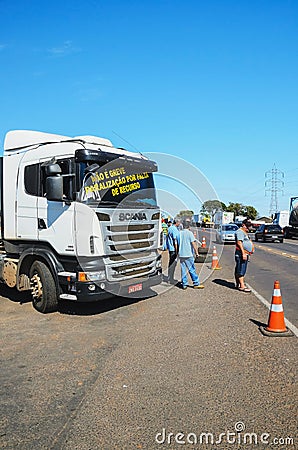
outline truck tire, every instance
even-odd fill
[[[38,311],[42,313],[47,313],[56,311],[58,307],[58,301],[57,290],[54,279],[47,265],[40,261],[35,261],[32,265],[30,269],[30,277],[31,287],[32,301],[34,308]]]

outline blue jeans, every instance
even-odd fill
[[[181,273],[181,281],[183,286],[185,286],[188,284],[187,273],[188,272],[192,280],[194,285],[199,285],[199,278],[197,274],[196,273],[194,262],[194,258],[193,257],[185,258],[180,257]]]

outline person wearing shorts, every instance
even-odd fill
[[[236,231],[235,236],[236,243],[235,256],[235,260],[236,264],[235,269],[235,280],[237,289],[243,292],[249,293],[252,291],[245,286],[244,277],[247,270],[247,266],[249,259],[249,255],[253,253],[253,244],[249,237],[248,233],[251,223],[248,218],[242,222],[242,226]]]

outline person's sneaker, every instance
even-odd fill
[[[186,285],[182,285],[182,289],[185,290],[187,289],[187,286]]]
[[[193,288],[196,289],[204,289],[204,285],[200,284],[201,285],[194,285]]]

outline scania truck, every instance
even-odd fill
[[[141,154],[114,147],[109,140],[93,136],[69,137],[27,130],[15,130],[7,133],[4,142],[4,150],[0,160],[0,282],[19,291],[31,291],[33,305],[38,312],[47,313],[57,310],[59,300],[72,300],[77,302],[96,301],[114,296],[141,296],[146,288],[161,283],[161,259],[158,251],[160,222],[160,210],[157,204],[153,175],[157,170],[157,164]]]
[[[284,237],[288,239],[293,238],[298,238],[298,197],[296,196],[290,198],[289,220],[289,221],[288,225],[283,228],[284,233]]]

